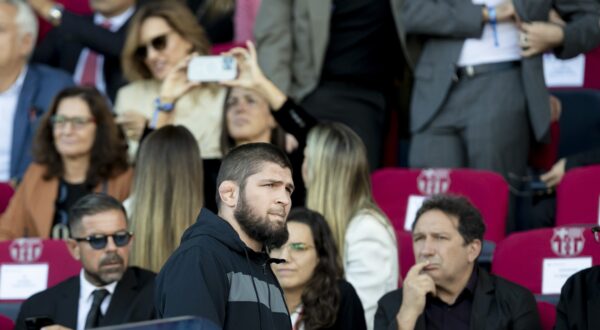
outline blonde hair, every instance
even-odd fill
[[[129,26],[126,39],[121,56],[122,68],[125,77],[130,81],[146,79],[152,79],[153,75],[142,60],[138,59],[135,54],[140,42],[141,25],[149,18],[156,17],[163,18],[171,28],[184,39],[192,44],[192,50],[202,55],[207,55],[210,51],[210,44],[203,29],[198,23],[196,19],[189,9],[178,1],[158,1],[142,6],[134,16]]]
[[[364,144],[357,134],[348,127],[339,123],[323,123],[314,127],[308,134],[306,147],[307,165],[307,190],[306,207],[322,214],[330,226],[333,233],[340,256],[344,256],[344,246],[346,230],[352,218],[361,212],[366,211],[374,215],[389,231],[393,232],[391,225],[384,214],[375,203],[372,197],[369,167]]]
[[[130,218],[133,230],[136,236],[131,252],[132,264],[158,272],[170,255],[177,247],[183,233],[195,220],[203,204],[203,172],[199,149],[194,137],[184,126],[166,126],[148,135],[141,146],[137,160],[133,188],[133,201]]]

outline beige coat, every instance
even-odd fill
[[[0,217],[0,241],[24,237],[37,237],[48,238],[49,236],[55,213],[55,205],[60,180],[56,177],[46,181],[43,178],[46,168],[42,165],[33,162],[28,168],[7,209]],[[132,168],[109,180],[107,184],[107,193],[120,201],[124,200],[129,196],[133,174]],[[101,192],[103,184],[99,184],[95,189],[96,192]]]

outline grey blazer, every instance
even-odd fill
[[[318,84],[328,43],[331,17],[332,0],[262,0],[261,5],[256,21],[254,31],[258,49],[259,64],[267,76],[281,89],[288,95],[299,101],[314,89]],[[418,52],[418,45],[411,43],[408,47],[405,37],[401,14],[402,0],[390,0],[398,34],[401,39],[401,44],[406,58],[411,54]]]
[[[403,0],[404,29],[406,33],[418,35],[423,38],[423,48],[415,68],[415,82],[411,107],[411,132],[419,132],[430,122],[440,109],[450,89],[458,60],[465,38],[480,38],[483,30],[481,5],[474,5],[471,0]],[[549,128],[550,120],[549,95],[544,81],[542,55],[522,59],[521,72],[531,126],[536,140],[541,141],[545,139]],[[513,0],[516,11],[523,21],[546,21],[550,8],[554,7],[563,18],[581,14],[597,5],[590,0]],[[588,27],[589,23],[572,24],[565,32],[565,45],[558,52],[559,56],[564,57],[574,56],[579,47],[590,47],[574,39]]]

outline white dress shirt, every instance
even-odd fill
[[[97,287],[89,282],[85,277],[83,268],[80,273],[80,292],[78,308],[77,322],[77,326],[76,330],[84,330],[86,319],[92,305],[93,301],[93,297],[92,293],[96,290],[101,289],[106,289],[109,293],[104,299],[101,304],[100,308],[101,308],[102,315],[105,315],[109,306],[117,284],[118,282],[116,281],[103,287]]]
[[[469,38],[465,40],[458,63],[459,67],[489,63],[494,63],[518,60],[521,60],[521,48],[519,42],[519,30],[514,22],[504,22],[496,24],[497,30],[498,45],[496,47],[494,33],[491,24],[487,23],[484,27],[481,39]],[[484,4],[488,6],[497,6],[504,2],[504,0],[471,0],[475,4]]]
[[[27,71],[27,66],[25,66],[16,80],[8,89],[0,94],[0,182],[5,182],[10,180],[10,170],[11,156],[13,137],[13,128],[19,98]]]

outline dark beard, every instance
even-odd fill
[[[234,216],[241,228],[250,238],[263,244],[266,248],[278,247],[284,244],[288,239],[289,234],[285,223],[280,227],[270,221],[266,216],[263,218],[254,214],[253,211],[246,202],[244,195],[245,191],[242,191],[240,195],[240,200],[234,212]]]

